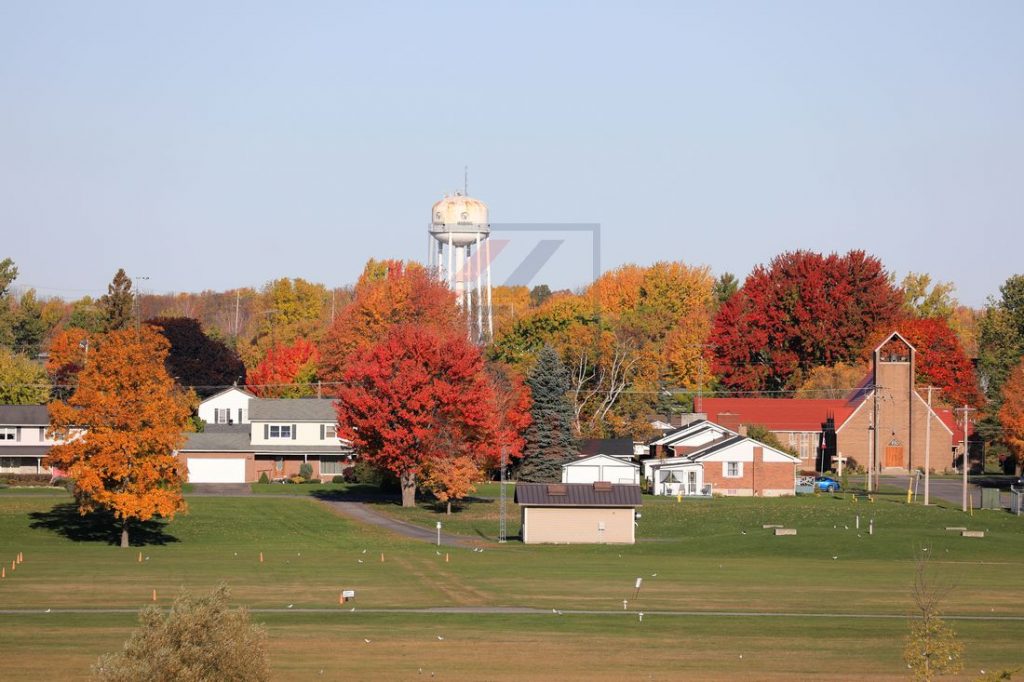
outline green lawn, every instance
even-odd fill
[[[283,679],[307,679],[325,669],[324,679],[409,679],[420,666],[448,679],[518,679],[731,678],[898,679],[904,670],[898,658],[906,623],[902,618],[730,617],[659,615],[659,611],[746,611],[800,613],[907,614],[915,554],[927,547],[939,578],[957,586],[945,603],[948,614],[1024,617],[1017,587],[1024,564],[1024,521],[1004,513],[977,511],[972,519],[953,509],[909,506],[883,495],[874,503],[830,496],[766,500],[743,499],[685,502],[645,496],[636,546],[526,546],[514,541],[477,552],[408,541],[340,518],[313,495],[362,496],[368,491],[346,487],[314,491],[305,497],[189,497],[189,513],[137,535],[148,544],[125,551],[111,545],[112,530],[81,520],[67,498],[0,496],[0,565],[6,560],[8,576],[0,582],[0,609],[135,608],[150,602],[153,589],[165,605],[182,585],[200,591],[227,579],[238,602],[256,608],[326,608],[328,613],[255,614],[270,627],[274,670]],[[76,679],[100,653],[118,647],[133,624],[132,615],[44,613],[0,616],[0,641],[4,642],[4,679]],[[1018,644],[1020,624],[995,621],[955,621],[968,652],[968,671],[1024,663]],[[385,499],[375,508],[427,526],[441,519],[447,530],[493,538],[497,529],[497,501],[480,499],[448,518],[426,505],[407,511]],[[601,614],[394,614],[359,612],[363,609],[455,606],[593,610]],[[984,539],[966,539],[943,528],[958,524],[989,531]],[[340,589],[357,589],[357,612],[336,606]],[[763,523],[781,523],[799,529],[797,537],[773,537]],[[647,614],[643,622],[622,611],[622,599]],[[26,561],[11,574],[9,561],[22,551]],[[510,532],[518,533],[518,513],[511,504]],[[632,598],[634,579],[643,576],[640,597]],[[868,536],[867,524],[873,517],[877,532]],[[292,491],[317,486],[274,486]]]

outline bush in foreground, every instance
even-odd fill
[[[229,588],[223,583],[206,596],[194,597],[183,590],[167,614],[154,606],[143,609],[139,615],[140,626],[126,641],[122,651],[102,656],[93,668],[94,679],[110,682],[125,682],[141,680],[188,682],[239,681],[263,681],[271,679],[266,651],[266,633],[262,626],[252,625],[247,610],[242,607],[229,609]]]

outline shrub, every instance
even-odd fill
[[[303,483],[306,479],[299,475],[294,475],[285,479],[290,483],[295,484],[299,484]]]
[[[313,474],[313,469],[312,465],[308,462],[303,462],[299,468],[299,476],[306,481],[308,481],[312,478]]]
[[[7,473],[0,476],[0,481],[8,484],[12,486],[50,486],[52,478],[51,474],[37,474],[31,473],[27,474],[19,473]]]
[[[262,472],[259,478],[259,483],[263,484],[270,483],[270,480],[266,472]]]
[[[355,483],[357,482],[355,466],[351,466],[343,469],[342,474],[343,482],[348,483]]]
[[[139,628],[131,634],[120,651],[102,656],[92,669],[95,679],[113,682],[141,680],[241,680],[265,681],[270,679],[270,671],[265,649],[267,637],[263,626],[252,624],[245,608],[231,609],[228,602],[230,593],[226,585],[222,584],[206,596],[194,597],[183,590],[167,614],[154,605],[146,608],[139,613]]]
[[[345,483],[346,479],[344,475],[334,475],[331,480],[332,483],[336,484]]]

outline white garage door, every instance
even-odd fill
[[[591,483],[600,480],[600,466],[575,465],[566,467],[564,471],[566,472],[565,482],[570,483]]]
[[[245,459],[219,459],[187,458],[188,477],[189,483],[245,483]]]

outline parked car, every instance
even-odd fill
[[[814,486],[816,490],[824,492],[835,492],[839,491],[841,487],[839,482],[832,478],[827,476],[819,476],[814,479]]]

